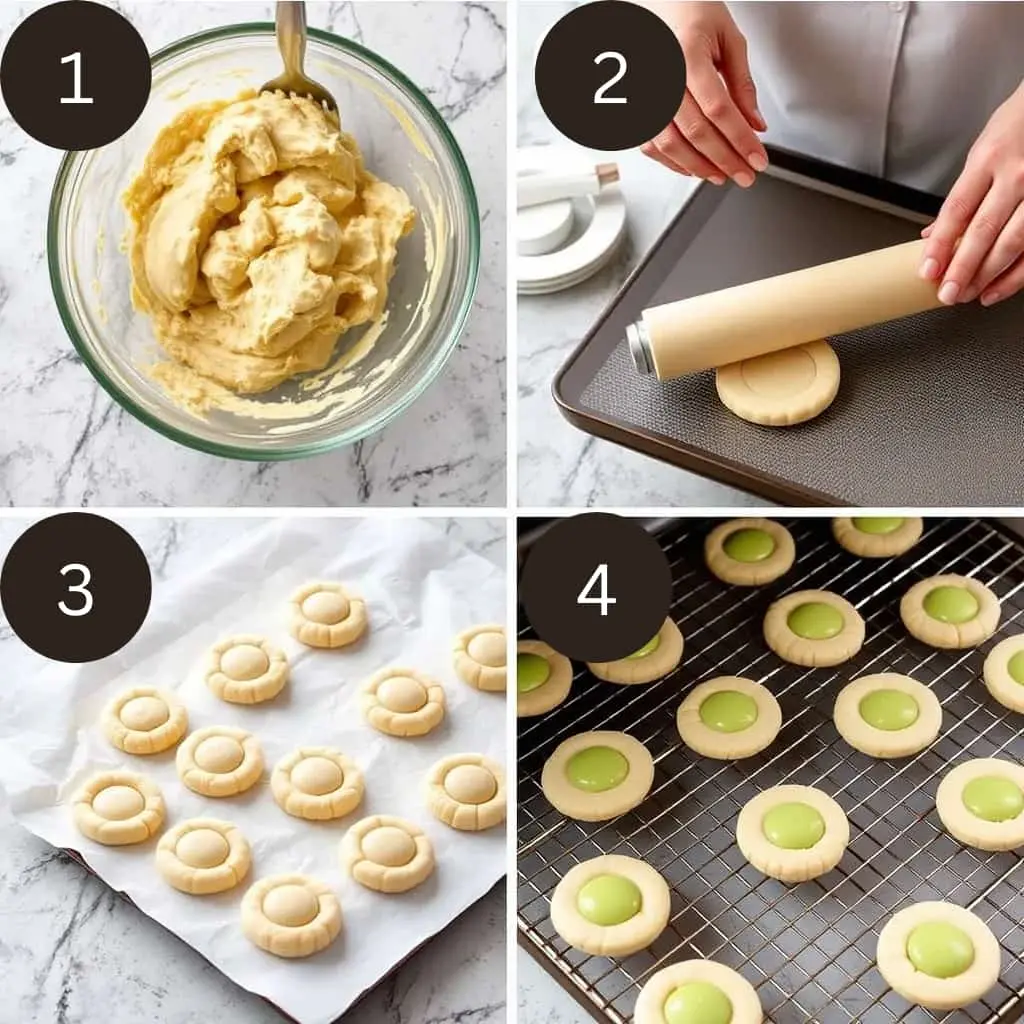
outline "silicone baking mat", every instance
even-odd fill
[[[892,506],[1010,506],[1019,502],[1024,478],[1024,419],[1020,411],[1019,382],[1024,373],[1024,296],[985,309],[976,304],[938,310],[831,338],[841,361],[842,383],[833,407],[809,423],[785,429],[749,424],[726,410],[716,396],[713,370],[663,382],[635,371],[625,340],[625,329],[647,307],[861,253],[912,239],[939,204],[939,199],[773,149],[774,174],[762,175],[751,190],[701,185],[556,377],[553,391],[566,417],[582,429],[784,504]]]
[[[964,847],[945,833],[934,810],[935,786],[949,767],[967,758],[1024,755],[1020,717],[991,700],[979,676],[984,655],[1001,638],[1024,629],[1024,544],[992,524],[964,519],[929,522],[919,546],[898,560],[864,560],[847,554],[832,540],[827,519],[787,520],[797,545],[797,562],[784,579],[766,588],[736,588],[720,583],[704,569],[701,544],[711,525],[707,520],[675,520],[659,532],[675,578],[671,614],[685,635],[683,664],[664,680],[649,686],[613,687],[578,669],[569,700],[546,716],[519,722],[517,919],[520,941],[599,1021],[629,1022],[639,988],[659,968],[690,958],[711,958],[737,969],[754,985],[772,1024],[924,1024],[938,1020],[959,1024],[1004,1024],[1024,1016],[1024,861],[1013,853],[987,854]],[[982,1000],[962,1011],[942,1015],[911,1006],[887,987],[873,964],[878,931],[893,913],[912,902],[942,898],[970,908],[988,923],[1003,948],[1001,981]],[[555,885],[574,864],[605,852],[638,856],[662,872],[673,891],[670,924],[650,948],[622,960],[588,956],[568,946],[550,925],[549,900]],[[817,785],[834,796],[851,820],[851,845],[838,868],[817,880],[790,889],[746,864],[735,843],[735,818],[742,805],[759,791],[783,783]],[[611,822],[590,824],[564,819],[543,797],[539,783],[542,765],[557,744],[573,733],[606,728],[626,731],[647,745],[657,766],[652,791],[641,807]],[[840,687],[858,675],[887,670],[908,674],[934,689],[944,708],[943,736],[915,758],[883,762],[858,753],[841,740],[832,723],[832,705]],[[693,684],[718,675],[744,675],[764,682],[780,700],[785,722],[776,743],[760,755],[735,763],[702,759],[680,744],[673,712]],[[763,644],[761,623],[768,604],[785,592],[806,588],[832,589],[850,599],[867,622],[867,641],[857,657],[836,669],[805,669],[783,663]],[[999,634],[976,651],[938,651],[911,640],[899,621],[898,598],[916,581],[945,571],[971,575],[992,587],[1003,603]]]

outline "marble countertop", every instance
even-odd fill
[[[545,296],[519,296],[517,340],[518,430],[518,493],[521,506],[749,506],[763,504],[757,498],[584,433],[564,420],[551,395],[551,384],[556,372],[696,185],[693,180],[676,175],[634,150],[595,157],[619,162],[622,191],[627,201],[628,239],[616,259],[589,281],[563,292]],[[533,89],[533,60],[538,41],[547,28],[575,5],[566,1],[523,4],[518,11],[517,75],[518,89],[518,145],[554,144],[574,148],[546,119]]]
[[[188,947],[67,857],[16,824],[0,795],[0,975],[5,981],[0,1020],[31,1024],[136,1024],[140,1021],[165,1021],[177,1024],[281,1024],[282,1016],[259,998],[239,988]],[[345,1024],[505,1024],[505,887],[500,885],[422,948],[343,1017]],[[156,582],[190,572],[208,556],[263,519],[155,518],[120,520],[144,548]],[[505,563],[504,523],[498,519],[436,519],[445,530],[502,567]],[[43,662],[0,621],[0,657],[7,673],[34,672]],[[0,523],[0,553],[4,553],[30,521],[7,518]]]
[[[441,375],[401,418],[377,435],[327,455],[295,462],[253,463],[231,461],[191,451],[151,431],[113,402],[76,356],[52,301],[45,252],[45,231],[50,190],[61,154],[30,139],[0,108],[0,192],[6,197],[0,223],[0,324],[6,360],[0,391],[4,412],[0,443],[0,504],[27,506],[135,505],[206,506],[504,505],[506,456],[505,401],[506,16],[503,2],[398,3],[362,1],[357,3],[308,3],[309,23],[363,43],[399,67],[422,87],[453,129],[473,174],[483,223],[480,283],[468,329]],[[185,35],[222,23],[273,20],[273,3],[122,3],[114,5],[135,24],[152,50]],[[12,2],[0,8],[0,39],[39,5]]]

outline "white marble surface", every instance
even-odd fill
[[[517,951],[517,1024],[593,1024],[593,1017],[544,971],[531,956],[520,947]]]
[[[0,796],[0,977],[4,978],[0,1021],[24,1024],[138,1024],[143,1021],[182,1024],[277,1024],[284,1018],[262,1000],[236,987],[189,947],[134,908],[74,862],[16,824]],[[343,1017],[345,1024],[499,1024],[505,1022],[505,898],[500,885],[417,953]],[[194,571],[204,558],[264,520],[157,517],[118,520],[138,539],[149,560],[155,583]],[[436,520],[450,533],[500,566],[505,566],[505,525],[501,519]],[[5,673],[33,673],[43,660],[23,645],[0,618],[0,657]],[[30,521],[6,518],[0,522],[0,559]]]
[[[0,332],[6,359],[0,386],[4,422],[0,431],[0,505],[127,505],[206,506],[505,505],[505,413],[505,4],[456,1],[400,3],[362,1],[355,3],[309,3],[309,22],[365,44],[395,64],[421,86],[452,127],[474,176],[483,223],[481,273],[474,311],[460,345],[438,379],[402,417],[378,435],[331,454],[295,462],[265,464],[234,462],[184,449],[143,426],[110,399],[77,358],[52,302],[45,253],[46,212],[60,154],[32,140],[0,109]],[[184,35],[220,24],[273,18],[271,3],[123,2],[113,5],[133,21],[152,51]],[[6,2],[0,6],[0,40],[38,5]]]
[[[519,296],[517,313],[518,461],[518,497],[521,506],[723,506],[760,504],[758,499],[582,432],[562,418],[551,395],[552,378],[694,187],[693,181],[674,174],[635,151],[594,156],[596,160],[614,160],[620,164],[621,187],[628,203],[628,240],[615,261],[584,284],[550,296]],[[538,103],[533,84],[533,59],[541,34],[575,4],[564,1],[521,4],[518,14],[517,69],[519,146],[553,144],[574,147],[548,121]]]

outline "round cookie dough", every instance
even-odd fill
[[[790,347],[719,367],[716,371],[716,390],[723,405],[740,418],[758,424],[772,426],[788,426],[802,423],[814,418],[829,407],[837,394],[840,382],[840,363],[832,347],[823,339],[806,344]]]
[[[244,895],[241,910],[242,930],[246,937],[258,947],[280,957],[296,958],[309,956],[329,946],[340,932],[342,919],[339,900],[327,886],[315,879],[298,874],[283,874],[264,877],[253,884]]]
[[[941,730],[943,713],[941,705],[932,690],[910,677],[894,673],[881,673],[861,677],[848,684],[839,694],[834,707],[834,723],[842,738],[855,749],[876,758],[898,758],[916,754],[933,744]]]
[[[833,536],[839,545],[854,555],[870,558],[886,558],[899,556],[910,550],[919,540],[923,531],[923,520],[919,517],[839,517],[832,520]]]
[[[366,684],[361,700],[364,715],[369,723],[380,732],[397,737],[415,737],[425,735],[441,724],[445,714],[445,692],[439,682],[411,668],[391,667],[375,673]]]
[[[742,975],[728,967],[713,961],[696,959],[670,965],[654,973],[642,987],[634,1009],[633,1024],[760,1024],[764,1021],[762,1006],[754,988]]]
[[[730,520],[715,527],[705,538],[704,555],[708,569],[719,579],[730,584],[742,586],[756,586],[769,583],[781,577],[791,569],[795,559],[795,543],[789,531],[779,523],[767,519],[752,518]]]
[[[782,714],[777,700],[767,688],[756,682],[742,677],[725,676],[708,680],[695,687],[679,706],[676,715],[676,724],[680,737],[686,746],[702,756],[723,760],[735,760],[752,756],[764,750],[774,742],[782,726]]]
[[[828,795],[816,788],[799,785],[782,785],[766,790],[750,800],[742,809],[738,817],[736,833],[738,846],[749,863],[766,875],[788,883],[808,881],[827,873],[839,864],[849,843],[850,833],[848,821],[841,807]]]
[[[273,699],[284,688],[289,676],[289,668],[285,653],[260,636],[252,635],[237,635],[223,640],[213,647],[209,653],[205,673],[206,684],[217,697],[227,702],[241,704],[256,704]]]
[[[182,822],[161,836],[156,853],[156,867],[163,878],[176,889],[194,895],[204,895],[226,891],[238,885],[248,872],[251,864],[251,855],[249,843],[239,829],[231,823],[211,818],[194,818]]]
[[[684,648],[684,640],[681,632],[673,620],[667,617],[656,635],[636,652],[615,661],[599,663],[587,663],[589,669],[598,679],[617,684],[644,684],[663,678],[675,669],[681,660]]]
[[[552,924],[560,936],[573,947],[595,956],[623,957],[635,953],[651,944],[666,927],[670,911],[670,890],[659,872],[640,860],[622,855],[602,855],[575,865],[558,883],[551,898],[550,913]]]
[[[999,977],[1001,959],[999,945],[988,926],[972,912],[949,902],[929,901],[912,905],[899,912],[886,923],[879,935],[876,957],[879,971],[888,985],[909,1002],[934,1010],[951,1010],[965,1007],[979,999],[994,986]]]
[[[805,590],[791,593],[774,602],[767,611],[763,626],[765,642],[778,656],[789,662],[806,667],[830,667],[849,660],[860,650],[865,638],[865,624],[854,606],[837,594],[820,590]]]
[[[235,795],[250,789],[261,777],[263,770],[263,757],[259,743],[253,735],[242,729],[220,726],[212,726],[197,730],[190,734],[177,750],[176,766],[179,777],[188,788],[204,796],[217,798]]]
[[[1009,710],[1024,713],[1024,633],[1000,641],[991,651],[985,660],[983,668],[983,678],[988,691],[995,700]]]
[[[573,671],[571,661],[542,641],[536,640],[520,640],[517,645],[517,717],[528,717],[541,715],[559,705],[567,698],[572,685]]]
[[[998,598],[987,586],[971,578],[947,573],[915,583],[904,595],[900,604],[900,614],[906,629],[917,639],[933,647],[948,649],[961,649],[976,646],[993,635],[998,626],[1001,610]]]
[[[544,764],[541,780],[544,795],[552,805],[565,816],[582,821],[603,821],[612,819],[636,807],[645,800],[652,786],[654,774],[653,760],[645,745],[626,733],[614,731],[593,731],[575,735],[560,743]]]
[[[947,831],[963,844],[986,851],[1007,851],[1024,847],[1024,766],[998,758],[977,758],[960,764],[945,775],[938,788],[936,796],[936,810]]]
[[[290,631],[293,637],[305,645],[317,648],[339,648],[355,642],[363,635],[367,627],[367,613],[363,599],[351,593],[342,584],[333,582],[311,582],[294,592],[290,600]]]
[[[293,816],[309,820],[325,820],[339,818],[351,813],[362,801],[364,793],[364,781],[362,772],[355,762],[337,750],[325,747],[306,747],[293,751],[278,762],[271,775],[271,788],[274,799],[281,808]]]
[[[455,672],[462,681],[479,690],[491,692],[502,692],[506,690],[506,674],[507,641],[504,627],[495,623],[472,627],[460,633],[454,641],[453,658]]]
[[[187,732],[188,716],[184,705],[171,692],[153,687],[135,687],[118,694],[105,707],[101,717],[102,727],[108,739],[115,747],[129,754],[144,755],[162,752],[174,746]]]
[[[444,757],[433,765],[427,774],[425,782],[425,795],[428,808],[437,819],[455,829],[462,831],[482,831],[504,822],[506,815],[506,788],[503,770],[499,764],[486,756],[478,754],[457,754]]]
[[[340,854],[343,867],[358,882],[365,887],[383,893],[405,892],[419,885],[429,877],[434,868],[434,853],[429,839],[419,827],[412,823],[394,816],[379,815],[361,819],[350,828],[341,843]]]
[[[89,777],[74,796],[72,802],[73,819],[77,828],[87,837],[104,845],[115,846],[130,845],[145,842],[159,830],[165,819],[165,804],[159,788],[144,776],[129,771],[107,771]]]

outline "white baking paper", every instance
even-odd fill
[[[450,651],[454,634],[476,623],[504,622],[505,587],[501,572],[427,523],[415,520],[289,519],[243,534],[238,543],[188,577],[158,586],[147,620],[137,636],[119,653],[91,666],[51,666],[34,678],[5,678],[0,706],[0,780],[19,822],[55,846],[73,849],[113,888],[125,892],[141,909],[189,943],[238,984],[267,998],[303,1024],[332,1021],[414,950],[489,890],[505,872],[505,829],[459,834],[433,818],[424,804],[420,783],[432,762],[449,753],[481,752],[504,764],[505,696],[477,692],[454,677]],[[138,847],[107,848],[83,837],[73,825],[67,801],[83,779],[94,772],[117,767],[141,771],[156,781],[165,795],[169,824],[200,815],[224,818],[238,824],[252,845],[253,870],[244,883],[231,892],[197,898],[176,891],[160,878],[153,865],[155,840]],[[134,685],[155,685],[177,691],[189,710],[191,728],[220,724],[248,728],[261,741],[267,768],[261,783],[242,796],[217,800],[195,795],[177,781],[173,752],[136,758],[112,748],[97,725],[100,711],[109,697]],[[252,946],[240,931],[239,907],[246,886],[259,876],[298,871],[319,878],[340,894],[344,929],[332,947],[306,960],[281,960]],[[343,875],[338,856],[339,841],[352,821],[381,812],[405,817],[423,826],[434,846],[438,869],[424,885],[403,895],[374,894]],[[354,758],[365,773],[366,799],[354,814],[332,823],[309,823],[287,815],[272,801],[268,772],[281,757],[300,745],[332,745]],[[365,723],[359,711],[360,682],[390,663],[419,668],[443,682],[449,703],[445,722],[429,736],[406,740],[381,735]],[[220,637],[241,632],[263,634],[286,650],[292,666],[291,681],[277,699],[261,707],[236,706],[219,701],[206,687],[200,670],[205,653]],[[286,600],[295,587],[315,578],[344,581],[367,599],[370,635],[349,650],[315,652],[293,641],[286,631]]]

